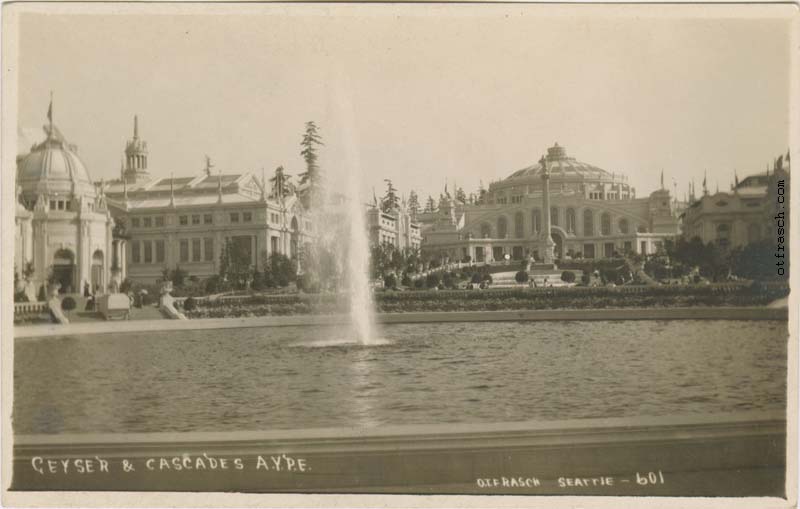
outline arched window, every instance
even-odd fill
[[[551,225],[554,226],[558,226],[559,224],[559,209],[556,207],[551,207],[550,212]]]
[[[585,209],[583,213],[583,236],[593,236],[594,234],[593,213],[591,209]]]
[[[505,216],[500,216],[497,221],[497,237],[502,239],[507,237],[507,221]]]
[[[601,235],[611,235],[611,221],[609,213],[603,213],[601,216]]]
[[[490,238],[491,236],[491,227],[489,223],[483,223],[481,224],[480,233],[481,238]]]
[[[541,212],[539,208],[533,209],[532,214],[532,234],[538,234],[541,230]]]
[[[522,212],[519,211],[515,213],[514,220],[514,230],[516,238],[524,238],[524,218]]]
[[[620,233],[624,234],[628,234],[629,232],[629,223],[627,219],[625,218],[621,218],[618,223],[618,225]]]
[[[568,232],[574,233],[576,229],[576,221],[575,210],[569,207],[566,212],[566,227]]]

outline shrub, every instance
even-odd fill
[[[219,275],[214,275],[210,277],[205,281],[205,291],[210,294],[217,293],[221,290],[222,283],[221,279]]]
[[[404,273],[401,280],[401,284],[406,287],[411,287],[413,283],[409,275]]]
[[[417,289],[423,289],[425,284],[425,281],[422,279],[420,278],[414,281],[414,287]]]
[[[150,305],[152,302],[151,296],[147,293],[143,293],[142,295],[141,293],[141,305],[144,306]]]
[[[474,273],[471,278],[471,283],[475,284],[479,284],[481,282],[482,278],[480,274],[478,273]]]
[[[191,311],[195,310],[197,306],[196,302],[194,298],[190,296],[184,300],[183,307],[184,311]]]
[[[516,282],[519,283],[525,283],[529,280],[529,276],[527,272],[523,270],[521,270],[516,273],[515,278]]]
[[[76,307],[76,301],[71,296],[67,296],[62,300],[61,305],[62,310],[66,312],[73,311]]]
[[[561,280],[567,283],[571,283],[575,282],[576,278],[576,276],[574,272],[570,271],[563,271],[561,275]]]
[[[384,288],[396,288],[397,284],[397,280],[396,276],[392,273],[389,273],[384,276]]]
[[[436,273],[432,273],[427,275],[426,280],[426,286],[429,288],[437,288],[440,282],[440,278],[438,274]]]
[[[130,290],[132,286],[132,282],[129,278],[125,278],[120,284],[119,288],[119,292],[122,293],[128,293]]]
[[[487,273],[483,275],[482,281],[490,283],[494,282],[492,277],[491,274]]]
[[[467,255],[462,260],[463,263],[470,263],[472,259],[471,256]]]

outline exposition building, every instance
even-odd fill
[[[94,290],[104,291],[127,278],[141,283],[153,283],[163,278],[164,270],[180,269],[201,279],[217,274],[221,254],[227,243],[233,243],[248,257],[253,268],[260,270],[267,256],[277,252],[296,259],[303,244],[309,240],[313,227],[308,209],[309,186],[296,188],[279,168],[269,182],[262,174],[260,179],[250,172],[234,173],[214,172],[209,158],[204,169],[186,176],[152,177],[147,143],[139,136],[138,121],[135,117],[132,139],[127,141],[119,179],[109,181],[93,182],[74,145],[70,145],[52,122],[45,129],[46,138],[18,157],[17,181],[18,195],[16,218],[17,237],[15,259],[17,273],[27,273],[28,282],[37,288],[50,282],[60,282],[62,292],[80,291],[88,284]]]
[[[493,183],[477,203],[469,204],[458,202],[448,195],[442,196],[437,212],[420,215],[423,239],[422,249],[434,256],[453,261],[491,262],[510,258],[516,260],[531,259],[549,262],[573,258],[609,258],[624,253],[652,254],[658,251],[666,240],[673,238],[680,233],[677,203],[663,187],[644,198],[637,198],[625,175],[605,170],[568,156],[566,149],[556,143],[538,163],[514,172],[504,179]],[[552,260],[547,260],[548,251],[552,251]],[[549,223],[549,236],[544,233]]]

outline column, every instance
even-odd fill
[[[542,168],[542,202],[543,226],[541,234],[541,243],[543,247],[542,257],[545,264],[552,264],[554,261],[554,248],[555,244],[551,236],[551,223],[550,208],[549,185],[549,180],[550,176],[546,158],[543,156],[540,161]]]

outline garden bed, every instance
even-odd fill
[[[618,287],[522,288],[478,290],[412,291],[388,291],[375,293],[376,310],[383,313],[433,311],[482,311],[536,309],[582,309],[723,306],[764,306],[789,294],[788,284],[733,283],[701,286],[628,286]],[[219,318],[230,317],[311,314],[338,314],[348,312],[347,297],[334,294],[287,294],[283,295],[256,295],[229,297],[213,301],[197,299],[193,309],[185,311],[189,318]]]

